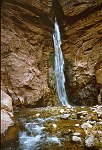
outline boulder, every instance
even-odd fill
[[[7,111],[3,109],[1,111],[1,134],[3,134],[7,131],[9,127],[14,125],[14,123],[11,117]]]
[[[6,131],[7,131],[9,127],[14,125],[13,117],[13,113],[12,98],[10,96],[3,91],[1,89],[1,134],[3,134],[4,135]]]

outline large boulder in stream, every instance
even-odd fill
[[[17,106],[35,107],[46,106],[55,106],[59,105],[58,98],[55,86],[54,67],[54,49],[52,37],[54,29],[54,19],[56,15],[60,28],[62,44],[61,47],[65,60],[66,91],[69,100],[75,104],[84,105],[92,105],[98,103],[102,98],[100,93],[102,84],[99,84],[95,72],[95,67],[101,57],[102,44],[101,40],[102,26],[101,28],[102,8],[102,0],[72,0],[45,0],[41,1],[41,0],[36,1],[32,0],[28,1],[29,0],[3,0],[1,7],[1,50],[2,48],[1,57],[1,74],[2,82],[6,89],[9,94],[13,99],[13,103]],[[101,73],[98,73],[99,78],[101,78]]]

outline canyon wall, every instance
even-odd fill
[[[14,0],[4,0],[2,3],[2,28],[1,32],[2,38],[1,36],[2,42],[2,87],[13,99],[13,103],[18,106],[26,105],[27,107],[32,106],[34,107],[52,105],[56,105],[56,100],[55,102],[56,96],[57,98],[55,90],[48,87],[48,82],[50,83],[52,79],[51,79],[50,75],[53,70],[52,69],[50,63],[49,64],[50,56],[54,52],[52,40],[53,27],[53,23],[51,19],[51,13],[52,3],[50,0],[41,2],[42,1],[29,1],[25,0],[21,1],[17,0],[13,1]]]
[[[35,107],[48,106],[48,105],[53,106],[59,105],[58,97],[56,91],[54,75],[54,50],[53,41],[52,37],[54,28],[54,19],[56,14],[60,28],[62,43],[62,49],[65,61],[65,65],[66,87],[67,94],[71,104],[86,105],[91,105],[96,104],[102,101],[102,82],[100,81],[102,76],[102,70],[101,66],[102,58],[102,43],[101,37],[102,29],[101,23],[102,13],[102,0],[95,1],[95,0],[79,0],[58,0],[60,1],[52,0],[40,0],[36,1],[30,0],[31,1],[23,0],[3,0],[1,8],[1,50],[2,48],[1,56],[1,66],[2,88],[7,94],[11,96],[13,100],[13,104],[17,106]]]
[[[83,102],[84,105],[92,105],[97,103],[98,101],[98,96],[101,90],[100,88],[102,85],[97,84],[97,78],[95,73],[96,71],[95,69],[98,63],[100,66],[99,61],[101,64],[102,60],[102,19],[102,0],[95,1],[95,0],[89,1],[91,0],[70,1],[66,1],[60,0],[60,3],[63,9],[64,15],[62,18],[63,25],[62,28],[62,48],[65,58],[65,64],[66,82],[67,80],[66,86],[69,97],[70,100],[74,102],[79,104],[80,106]],[[101,79],[102,77],[102,70],[100,70],[100,74],[99,75]]]

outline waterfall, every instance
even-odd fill
[[[59,28],[58,24],[56,20],[56,17],[55,19],[55,27],[53,37],[55,52],[55,70],[56,86],[57,90],[59,99],[61,101],[62,105],[69,105],[68,102],[68,101],[65,88],[65,83],[64,68],[64,60],[63,55],[61,49],[61,41]]]

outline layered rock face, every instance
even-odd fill
[[[102,87],[102,83],[99,83],[98,80],[96,81],[95,71],[95,67],[97,63],[101,60],[102,60],[102,25],[101,21],[102,15],[102,1],[98,0],[99,1],[91,0],[93,1],[88,0],[72,1],[65,0],[67,1],[60,0],[60,3],[63,9],[64,14],[62,18],[63,26],[61,26],[62,28],[62,48],[65,58],[65,67],[66,79],[67,81],[66,86],[68,94],[70,100],[73,101],[77,102],[78,104],[91,105],[96,104],[97,102],[97,98],[100,90],[98,86],[97,81]],[[102,78],[102,69],[98,74],[98,78]]]
[[[99,92],[97,86],[94,67],[98,62],[101,57],[101,25],[102,11],[101,13],[102,2],[101,0],[96,2],[94,0],[90,1],[86,0],[74,1],[65,0],[67,1],[60,0],[58,1],[47,0],[49,1],[43,0],[34,1],[32,0],[29,1],[25,0],[22,1],[18,0],[2,0],[2,28],[1,32],[2,56],[2,82],[4,91],[9,93],[9,94],[13,99],[13,103],[20,106],[23,105],[37,107],[41,106],[54,105],[58,105],[58,100],[55,88],[54,71],[54,50],[52,37],[53,33],[54,23],[54,18],[56,14],[60,27],[61,32],[62,44],[62,49],[65,59],[66,90],[70,101],[74,101],[79,104],[90,105],[97,103]]]
[[[54,102],[50,101],[50,97],[56,96],[54,95],[55,91],[48,87],[48,75],[51,69],[50,70],[49,63],[49,57],[54,50],[53,47],[52,42],[53,24],[50,17],[51,13],[52,3],[50,0],[46,2],[47,1],[29,1],[29,2],[25,0],[21,1],[17,0],[15,1],[11,0],[7,1],[4,0],[2,3],[2,29],[1,31],[2,37],[2,81],[4,86],[6,86],[6,89],[9,94],[13,97],[14,103],[14,104],[19,105],[25,105],[30,106],[32,105],[36,107],[39,105],[42,106],[51,105],[55,104]]]

